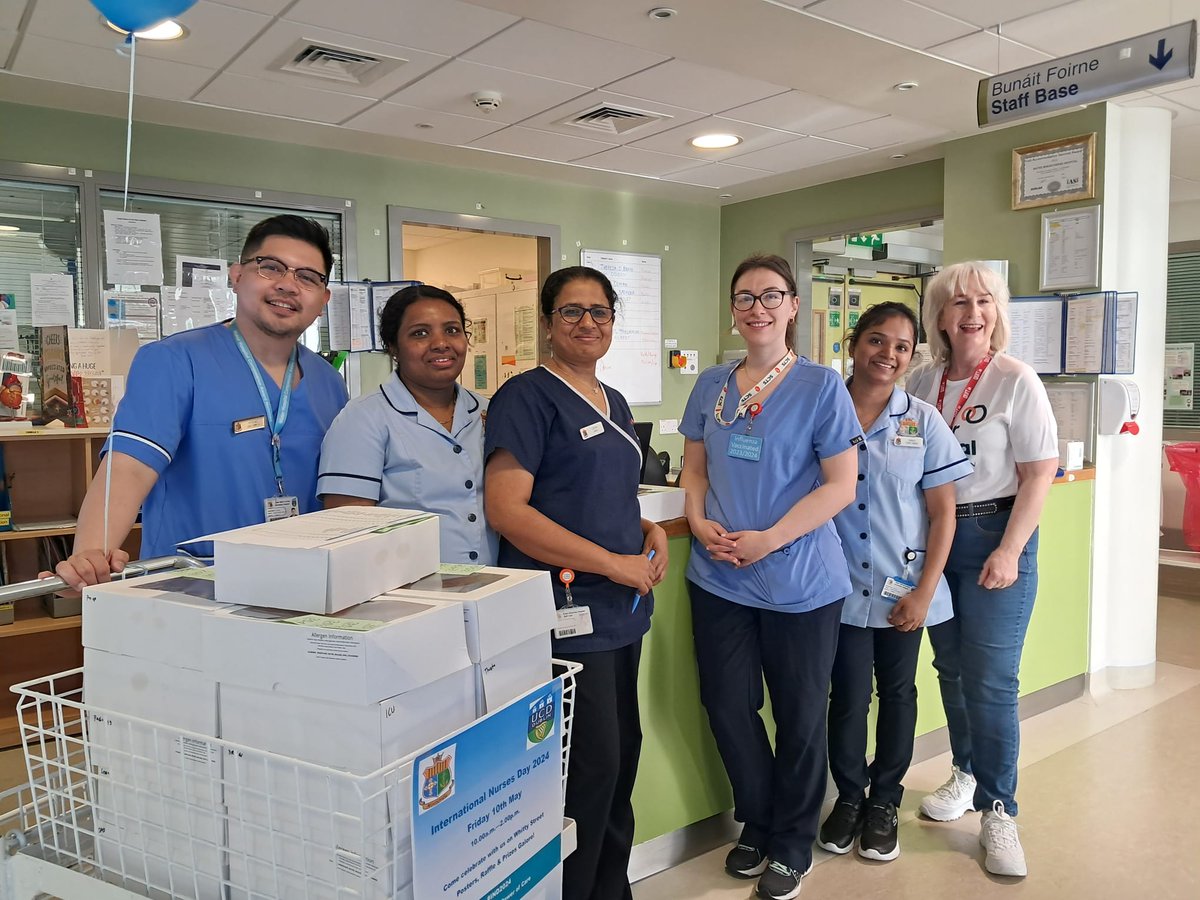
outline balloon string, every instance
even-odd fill
[[[128,202],[131,150],[134,90],[134,82],[136,63],[136,44],[137,40],[135,34],[131,31],[128,38],[130,46],[130,72],[128,98],[127,125],[124,180],[123,211],[128,211]]]

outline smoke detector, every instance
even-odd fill
[[[488,113],[500,108],[502,101],[502,96],[499,92],[493,91],[478,91],[472,95],[472,100],[476,108]]]

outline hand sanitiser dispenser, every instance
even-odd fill
[[[1117,378],[1102,378],[1099,382],[1100,393],[1098,433],[1103,435],[1138,434],[1140,429],[1136,420],[1140,409],[1140,392],[1136,383],[1129,379]]]

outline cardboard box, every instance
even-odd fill
[[[169,571],[132,579],[91,586],[84,591],[82,605],[82,642],[84,647],[162,663],[170,666],[200,671],[203,667],[203,638],[202,619],[224,608],[212,599],[216,592],[213,568],[195,568]]]
[[[432,573],[440,557],[439,524],[436,516],[419,511],[373,507],[343,507],[206,536],[214,543],[217,597],[223,602],[324,614],[338,612]]]
[[[556,623],[554,598],[549,572],[520,569],[442,565],[437,572],[387,594],[391,597],[415,597],[457,602],[462,606],[468,651],[472,662],[478,663],[554,628]]]
[[[61,421],[73,428],[81,423],[80,398],[75,394],[72,383],[66,325],[38,328],[41,360],[41,422]]]
[[[550,680],[553,676],[551,637],[547,631],[484,660],[475,665],[476,681],[477,715],[483,715],[499,708]]]
[[[1061,440],[1058,442],[1059,448],[1059,466],[1066,471],[1082,469],[1084,464],[1084,443],[1080,441],[1073,441]]]
[[[147,828],[132,820],[123,820],[116,824],[97,822],[95,850],[104,881],[120,886],[152,900],[226,900],[222,886],[224,850],[218,845],[207,845],[182,835],[170,834],[157,829]]]
[[[461,605],[424,600],[383,597],[333,615],[297,615],[291,611],[238,607],[217,612],[201,620],[205,671],[222,683],[353,705],[373,705],[450,675],[472,665],[467,652]]]
[[[15,620],[15,607],[13,602],[0,603],[0,626],[12,624]]]
[[[663,522],[685,516],[685,493],[682,488],[644,485],[638,487],[638,498],[642,517],[654,522]]]
[[[42,597],[42,605],[47,614],[52,618],[63,618],[82,615],[82,596],[65,596],[58,594],[52,594]]]

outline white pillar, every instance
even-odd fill
[[[1163,360],[1165,333],[1170,163],[1170,112],[1157,108],[1108,107],[1103,177],[1102,289],[1139,292],[1135,371],[1131,377],[1141,391],[1140,434],[1097,437],[1089,671],[1113,688],[1140,687],[1154,682],[1155,671],[1161,471]]]

